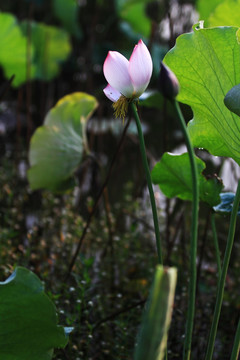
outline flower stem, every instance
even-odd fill
[[[224,292],[224,288],[227,272],[231,254],[234,239],[236,224],[237,215],[240,199],[240,181],[239,181],[233,205],[231,216],[229,229],[227,243],[224,257],[222,267],[221,275],[220,279],[218,283],[217,295],[214,312],[212,324],[210,332],[207,350],[205,360],[209,360],[212,359],[215,341],[220,314],[223,298]]]
[[[192,191],[193,195],[192,202],[192,215],[191,230],[190,253],[190,279],[188,293],[188,305],[186,327],[186,333],[185,337],[183,359],[186,360],[190,359],[191,353],[191,348],[193,328],[195,310],[196,288],[197,269],[196,265],[197,247],[198,218],[199,200],[199,189],[198,182],[197,167],[195,159],[194,151],[187,129],[187,127],[180,108],[178,102],[174,99],[172,102],[175,109],[179,118],[188,151],[191,168],[192,180]]]
[[[238,355],[239,357],[240,347],[240,320],[239,318],[237,330],[235,336],[233,348],[231,356],[231,360],[237,360],[239,359]]]
[[[217,235],[215,220],[215,216],[214,212],[212,212],[211,217],[211,224],[213,237],[215,250],[216,256],[217,267],[218,271],[217,276],[218,274],[218,279],[220,278],[221,270],[221,259],[219,247]]]
[[[147,182],[150,198],[152,210],[154,225],[156,240],[158,259],[159,264],[163,264],[162,255],[162,250],[160,236],[157,211],[154,195],[151,178],[150,172],[149,168],[146,154],[144,138],[143,136],[141,124],[138,113],[137,109],[136,104],[132,102],[131,104],[131,108],[135,119],[138,132],[139,141],[141,154]]]

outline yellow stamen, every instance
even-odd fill
[[[124,121],[128,110],[129,99],[122,95],[116,102],[112,105],[114,109],[114,114],[116,118],[119,117]]]

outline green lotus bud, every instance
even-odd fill
[[[164,97],[168,98],[170,100],[174,99],[177,96],[179,92],[179,83],[177,78],[173,72],[162,62],[161,61],[161,65],[159,79],[159,89],[162,93]]]

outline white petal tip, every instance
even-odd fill
[[[112,87],[108,84],[103,90],[104,93],[108,98],[109,99],[113,102],[115,102],[120,98],[121,94],[120,92]]]

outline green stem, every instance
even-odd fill
[[[192,191],[193,195],[192,202],[192,216],[191,229],[190,252],[190,279],[188,293],[188,305],[186,325],[186,333],[185,337],[183,359],[186,360],[190,359],[191,355],[191,348],[193,328],[195,309],[196,289],[197,269],[196,265],[197,247],[198,218],[199,200],[199,190],[198,181],[197,168],[194,151],[187,129],[187,127],[180,108],[178,102],[174,99],[172,102],[179,118],[188,151],[191,168],[192,180]]]
[[[215,216],[214,212],[212,212],[211,217],[211,224],[213,237],[215,250],[216,256],[217,267],[218,271],[217,276],[218,274],[218,279],[220,278],[221,270],[221,259],[219,247],[217,235],[215,220]]]
[[[166,347],[165,354],[165,360],[168,360],[168,349]]]
[[[138,113],[137,109],[136,104],[132,102],[131,104],[131,108],[135,119],[138,132],[139,141],[141,154],[147,182],[150,198],[152,210],[154,225],[156,240],[157,249],[159,264],[163,264],[162,257],[162,252],[160,236],[157,211],[154,194],[152,186],[152,182],[149,168],[146,154],[144,138],[143,136],[141,124]]]
[[[233,205],[231,216],[229,229],[227,243],[224,257],[222,267],[221,275],[220,279],[218,283],[217,295],[214,312],[212,324],[210,332],[207,350],[205,360],[211,360],[213,355],[214,346],[220,314],[223,298],[225,282],[229,263],[234,239],[236,224],[237,214],[239,205],[240,197],[240,180],[238,186]]]
[[[237,360],[239,359],[240,345],[240,320],[239,318],[237,330],[235,336],[233,348],[231,356],[231,359],[229,360]]]

